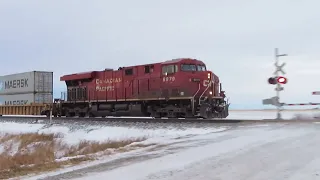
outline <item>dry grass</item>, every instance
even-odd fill
[[[6,179],[18,176],[28,175],[27,174],[53,170],[64,166],[65,165],[73,165],[93,159],[95,153],[102,152],[103,155],[110,154],[110,150],[116,150],[116,152],[125,152],[126,146],[134,142],[139,142],[144,140],[147,138],[137,138],[118,141],[112,141],[108,140],[104,142],[86,141],[81,141],[79,144],[71,146],[62,142],[60,134],[45,134],[30,133],[15,135],[6,134],[0,138],[0,146],[3,146],[2,151],[0,148],[0,179]],[[132,147],[140,147],[139,145],[135,145]],[[62,160],[58,161],[56,160],[62,157]],[[128,148],[130,151],[132,148]]]
[[[107,149],[116,149],[127,146],[128,145],[134,142],[140,142],[146,139],[146,138],[142,137],[144,138],[137,138],[124,140],[118,141],[107,141],[103,142],[91,141],[85,141],[87,140],[82,141],[77,145],[69,147],[67,152],[67,156],[73,156],[82,155],[91,154],[103,151]]]

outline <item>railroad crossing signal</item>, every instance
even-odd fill
[[[283,69],[283,68],[286,64],[287,63],[283,63],[279,66],[277,62],[275,63],[276,69],[277,70],[273,73],[276,75],[279,73],[277,72],[281,72],[283,75],[286,74]]]
[[[278,74],[281,73],[282,75],[286,74],[283,69],[283,67],[287,64],[285,63],[280,64],[282,65],[278,65],[278,58],[282,56],[287,56],[287,54],[278,54],[278,50],[276,47],[275,52],[275,65],[276,69],[274,73],[273,72],[274,76],[269,78],[268,81],[269,84],[276,85],[275,92],[276,90],[276,96],[268,99],[265,99],[262,101],[263,105],[273,105],[277,107],[277,119],[282,119],[280,111],[281,111],[281,107],[286,103],[280,103],[280,91],[283,91],[284,89],[285,88],[281,87],[281,84],[286,84],[288,80],[287,79],[287,78]]]

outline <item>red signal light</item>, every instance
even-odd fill
[[[277,82],[281,84],[286,84],[287,82],[287,78],[283,77],[284,76],[280,76],[277,78]]]

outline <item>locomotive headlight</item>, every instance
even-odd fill
[[[212,78],[211,77],[211,74],[209,72],[208,74],[208,79]]]
[[[214,92],[210,91],[209,94],[212,95],[213,93]]]

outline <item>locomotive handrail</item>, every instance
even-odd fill
[[[199,82],[198,85],[198,89],[194,95],[193,94],[193,99],[194,99],[196,95],[197,95],[201,88],[201,86]]]
[[[194,112],[194,99],[196,95],[197,95],[201,88],[201,86],[199,82],[198,84],[198,89],[194,95],[193,94],[192,101],[192,105],[191,103],[192,107],[192,111]]]
[[[200,96],[199,99],[199,104],[200,106],[200,101],[204,94],[209,88],[209,86],[210,88],[212,84],[213,86],[213,80],[211,81],[210,82],[207,87]]]

